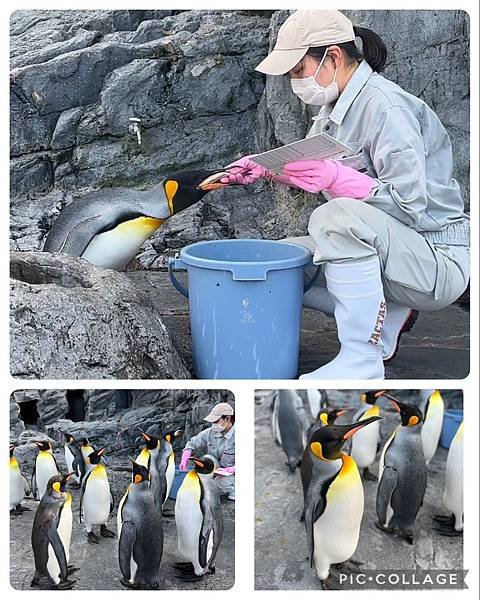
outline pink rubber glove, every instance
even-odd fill
[[[252,183],[261,178],[266,178],[270,179],[272,175],[268,170],[252,161],[251,158],[256,155],[248,155],[228,165],[224,168],[229,171],[230,175],[220,179],[220,183],[231,184],[239,184],[243,185]]]
[[[232,473],[232,474],[235,473],[235,466],[231,466],[229,467],[225,467],[221,469],[225,471],[225,472]]]
[[[187,471],[188,463],[190,456],[191,458],[192,452],[190,449],[187,449],[182,452],[181,460],[179,466],[180,471]]]
[[[369,176],[359,172],[335,160],[308,160],[289,163],[283,166],[282,174],[288,177],[292,184],[306,191],[314,193],[325,191],[333,198],[345,197],[363,200],[367,198],[376,184],[375,180]]]

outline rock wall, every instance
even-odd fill
[[[174,451],[179,452],[190,437],[198,433],[208,425],[203,419],[212,407],[219,402],[227,402],[235,407],[234,395],[227,390],[73,390],[56,390],[18,390],[10,396],[10,440],[19,444],[15,454],[30,473],[37,451],[31,441],[41,439],[49,439],[53,444],[55,453],[63,454],[64,438],[60,430],[68,431],[77,438],[88,437],[98,448],[108,443],[108,455],[123,458],[134,455],[143,444],[138,428],[152,434],[182,429],[184,433],[174,440]],[[76,403],[84,412],[82,420],[72,420],[69,416]],[[38,416],[35,422],[31,417],[35,405]]]
[[[265,78],[253,70],[273,44],[279,26],[289,13],[285,11],[50,11],[16,11],[11,17],[11,180],[12,250],[38,250],[60,208],[93,188],[124,186],[134,188],[151,185],[178,168],[218,168],[241,156],[298,139],[306,134],[311,114],[292,94],[287,78]],[[469,124],[468,15],[461,11],[346,11],[355,24],[371,27],[384,37],[391,54],[384,74],[424,100],[437,111],[453,141],[456,175],[468,200]],[[147,244],[135,267],[153,266],[163,252],[200,239],[231,237],[266,237],[276,239],[305,232],[309,215],[322,197],[291,192],[281,186],[270,187],[262,182],[250,186],[211,193],[201,202],[168,221]],[[142,119],[142,146],[128,130],[130,117]]]

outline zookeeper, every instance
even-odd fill
[[[382,39],[369,29],[354,26],[346,16],[335,10],[298,10],[289,17],[279,30],[274,49],[255,69],[269,75],[289,74],[293,91],[304,103],[321,107],[307,136],[325,132],[351,148],[353,155],[339,160],[307,160],[288,163],[279,175],[273,175],[246,156],[229,166],[230,174],[221,182],[248,184],[262,177],[313,193],[322,192],[328,201],[314,210],[310,217],[307,236],[287,240],[307,246],[313,254],[313,264],[322,265],[323,275],[315,287],[305,295],[303,304],[335,316],[341,350],[331,362],[301,377],[309,379],[367,379],[384,377],[384,363],[395,355],[401,334],[412,326],[418,311],[432,311],[444,308],[456,300],[466,288],[469,280],[469,224],[458,183],[452,176],[452,149],[448,134],[437,116],[426,103],[379,74],[386,64],[387,51]],[[354,41],[361,38],[361,53]]]

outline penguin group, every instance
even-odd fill
[[[175,469],[175,456],[172,443],[183,431],[177,430],[155,435],[139,429],[144,445],[135,459],[131,458],[131,480],[117,507],[117,533],[107,528],[108,522],[114,512],[115,502],[110,486],[105,445],[98,449],[86,438],[77,440],[70,432],[61,431],[65,438],[64,449],[67,473],[61,473],[54,456],[51,442],[46,440],[34,441],[38,449],[30,486],[22,473],[18,459],[14,456],[15,444],[10,444],[10,512],[14,517],[29,509],[22,506],[23,499],[31,493],[40,501],[34,517],[31,538],[35,568],[31,586],[46,589],[71,589],[75,582],[70,576],[77,570],[70,562],[70,547],[74,514],[85,525],[87,542],[91,544],[98,544],[102,538],[118,538],[118,562],[123,586],[132,589],[158,589],[160,585],[160,568],[164,546],[163,519],[167,516],[175,516],[179,561],[173,564],[181,581],[198,582],[206,575],[215,572],[215,562],[223,533],[223,515],[218,489],[213,482],[215,470],[220,466],[211,455],[190,457],[193,469],[188,471],[177,493],[174,513],[165,512],[164,506],[172,486]],[[78,510],[69,490],[80,488]],[[97,526],[100,537],[94,531]]]
[[[271,407],[271,421],[273,436],[285,453],[289,470],[293,473],[299,466],[303,491],[303,502],[300,519],[305,525],[310,565],[316,572],[324,589],[332,588],[331,567],[341,565],[344,570],[352,570],[352,557],[357,548],[364,511],[364,493],[362,481],[378,481],[376,495],[376,527],[384,533],[397,536],[413,544],[416,531],[415,522],[422,506],[427,485],[427,465],[437,451],[443,420],[443,401],[439,390],[429,390],[421,393],[419,401],[412,403],[401,402],[385,390],[361,393],[358,409],[330,408],[326,392],[283,390],[274,390]],[[451,536],[461,535],[463,528],[462,455],[463,422],[450,446],[446,466],[443,505],[449,511],[448,515],[434,515],[435,529],[439,534]],[[382,397],[398,414],[399,422],[381,449],[380,426],[381,416],[377,402]],[[370,471],[379,454],[378,478]]]
[[[227,174],[224,170],[212,170],[181,171],[166,177],[158,184],[147,190],[134,190],[126,188],[104,189],[92,192],[66,206],[61,212],[48,233],[42,251],[68,254],[82,258],[99,267],[121,270],[135,257],[143,243],[170,217],[198,202],[209,192],[229,185],[218,181]]]

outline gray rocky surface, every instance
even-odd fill
[[[302,491],[299,469],[293,474],[289,472],[283,452],[274,442],[271,434],[269,399],[265,394],[257,394],[257,404],[255,410],[255,589],[296,590],[321,590],[318,578],[307,562],[308,552],[304,525],[299,521],[302,504]],[[352,559],[361,563],[357,570],[422,569],[460,569],[463,565],[463,539],[439,536],[432,528],[432,514],[446,514],[441,500],[443,493],[445,466],[447,450],[439,446],[435,456],[429,465],[427,489],[423,505],[417,518],[414,546],[410,545],[400,538],[387,535],[377,529],[374,525],[376,518],[375,501],[376,495],[376,482],[364,481],[365,507],[358,547]],[[382,445],[398,423],[398,414],[391,409],[386,399],[379,399]],[[326,390],[331,407],[358,407],[360,391],[344,390]],[[393,395],[404,401],[418,403],[418,392],[411,390],[390,390]],[[461,401],[458,392],[442,391],[446,407],[459,407]],[[353,411],[349,412],[342,420],[347,423]],[[371,471],[376,474],[378,467],[376,462]],[[338,583],[338,571],[334,569],[333,574]]]
[[[25,378],[139,378],[180,379],[190,377],[187,369],[173,346],[160,316],[148,299],[123,273],[97,268],[81,259],[59,254],[33,252],[29,253],[11,253],[11,372],[13,376]]]

